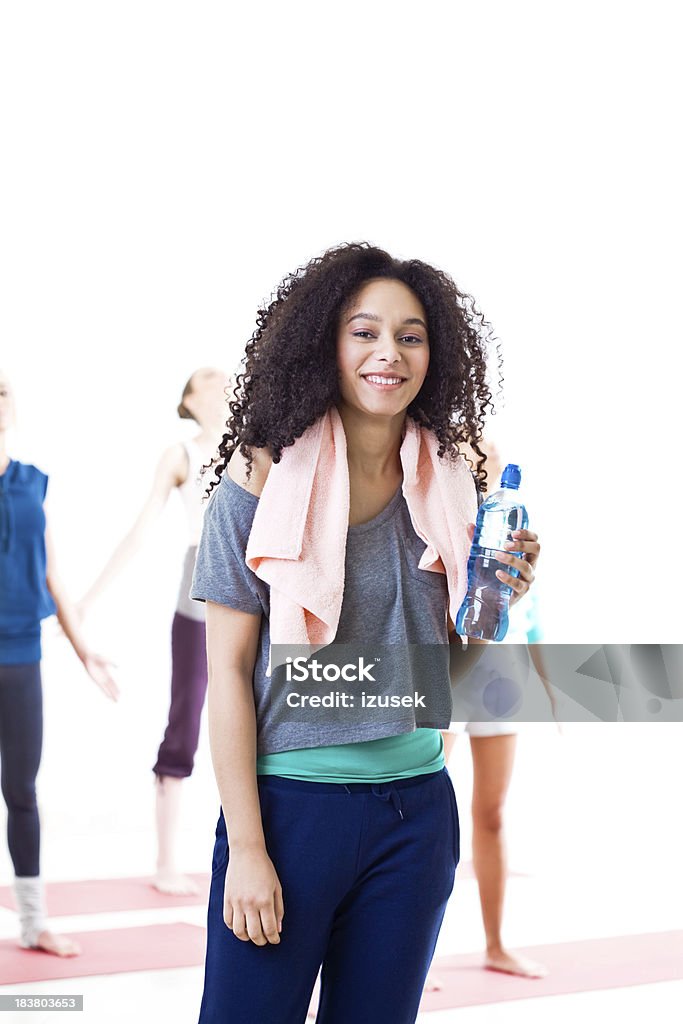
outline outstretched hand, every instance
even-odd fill
[[[91,678],[100,688],[106,696],[115,701],[119,698],[119,688],[115,680],[109,670],[109,666],[115,665],[111,660],[93,652],[87,652],[83,658],[83,664],[88,674]]]

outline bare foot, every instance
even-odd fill
[[[78,956],[81,952],[81,948],[78,943],[66,936],[54,933],[48,930],[43,930],[39,934],[34,948],[42,950],[60,957],[65,957]]]
[[[152,884],[159,892],[170,895],[184,896],[185,895],[198,895],[200,889],[193,880],[186,876],[174,871],[163,870],[159,870],[154,877]]]
[[[544,978],[548,973],[548,969],[543,965],[525,957],[511,954],[504,951],[487,954],[484,965],[486,969],[497,971],[530,978]]]
[[[441,991],[443,988],[443,984],[441,980],[430,972],[428,972],[424,985],[423,992],[428,992]]]

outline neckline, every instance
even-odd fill
[[[397,490],[386,506],[373,518],[363,523],[348,526],[348,535],[356,536],[382,525],[394,515],[399,505],[403,490],[403,483],[402,481]],[[231,487],[256,504],[259,502],[259,497],[248,491],[229,476],[226,469],[222,475],[222,479]]]
[[[0,473],[0,481],[4,480],[9,477],[10,472],[15,461],[10,457],[6,467],[3,473]]]
[[[373,518],[363,523],[348,526],[348,534],[354,536],[358,535],[381,525],[393,516],[397,509],[402,496],[403,486],[402,481],[397,490],[386,506]]]

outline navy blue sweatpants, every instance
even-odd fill
[[[222,809],[217,823],[208,914],[208,934],[204,988],[199,1024],[303,1024],[319,968],[322,964],[319,1024],[413,1024],[459,860],[458,810],[450,777],[445,768],[438,772],[382,784],[327,784],[260,775],[258,785],[267,850],[283,888],[284,915],[280,943],[260,946],[237,939],[223,921],[223,898],[229,851]]]

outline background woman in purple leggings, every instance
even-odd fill
[[[199,482],[200,467],[213,459],[228,415],[226,392],[230,379],[219,369],[203,368],[195,371],[185,385],[178,409],[180,418],[194,420],[201,430],[191,441],[175,443],[165,450],[157,466],[151,490],[136,520],[80,603],[80,612],[85,613],[139,548],[165,506],[172,491],[177,488],[187,513],[188,541],[177,605],[172,624],[172,661],[171,700],[167,726],[153,770],[156,776],[156,818],[158,849],[156,872],[153,883],[160,891],[177,895],[197,892],[192,880],[178,872],[175,860],[182,780],[191,775],[198,743],[200,721],[207,685],[204,608],[188,596],[201,529],[203,511],[202,498],[205,485]]]

